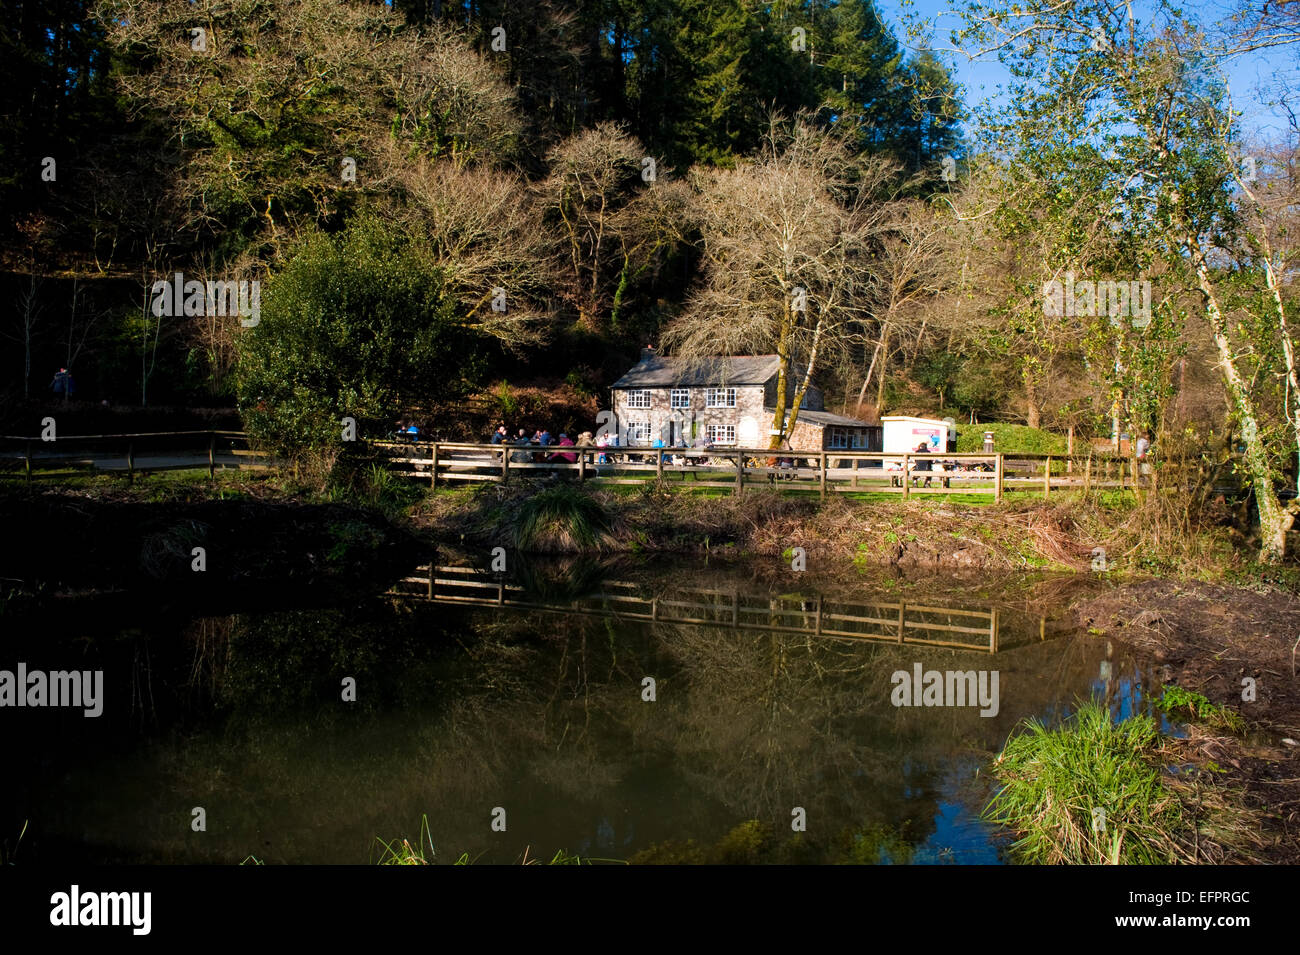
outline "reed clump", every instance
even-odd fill
[[[1032,718],[1010,739],[992,767],[1002,785],[985,811],[986,818],[1020,833],[1010,850],[1017,861],[1033,864],[1169,864],[1190,860],[1177,833],[1186,826],[1185,811],[1177,795],[1161,779],[1161,737],[1155,721],[1145,714],[1114,723],[1108,708],[1089,701],[1056,730]]]

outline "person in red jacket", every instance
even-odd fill
[[[570,452],[560,452],[552,456],[552,461],[565,461],[569,463],[577,463],[577,454]],[[565,434],[560,434],[558,443],[560,446],[571,447],[575,447],[575,443]]]

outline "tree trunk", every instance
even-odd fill
[[[882,334],[880,358],[880,364],[876,404],[878,416],[883,406],[883,398],[886,381],[887,365],[889,354],[888,344],[889,336],[889,329],[887,324]]]
[[[1208,264],[1194,236],[1187,236],[1184,243],[1191,255],[1199,287],[1206,302],[1206,309],[1228,392],[1237,413],[1245,454],[1247,470],[1256,499],[1261,534],[1259,561],[1268,564],[1280,563],[1285,556],[1286,534],[1296,518],[1292,511],[1282,506],[1275,491],[1257,415],[1247,384],[1236,367],[1234,350],[1227,334],[1226,323],[1216,297]]]
[[[877,342],[872,358],[865,376],[858,396],[855,414],[860,416],[862,406],[865,399],[865,395],[881,351],[882,342]]]

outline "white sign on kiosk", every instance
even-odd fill
[[[882,416],[882,452],[897,454],[914,452],[923,441],[929,453],[941,454],[947,451],[950,423],[940,420],[908,416]],[[885,458],[884,465],[886,469],[901,470],[903,462],[901,458]]]

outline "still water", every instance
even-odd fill
[[[867,574],[850,582],[774,574],[771,567],[677,564],[667,567],[533,566],[507,579],[467,570],[420,568],[398,589],[349,606],[241,610],[230,614],[79,600],[35,619],[0,616],[0,669],[103,671],[103,714],[42,707],[0,709],[6,767],[0,799],[0,837],[9,848],[28,822],[16,861],[29,864],[100,863],[368,863],[381,855],[376,838],[418,841],[427,816],[426,855],[436,862],[512,863],[566,852],[609,861],[997,863],[1009,840],[978,818],[991,790],[983,766],[1025,717],[1058,721],[1084,696],[1105,696],[1120,717],[1143,709],[1147,667],[1124,647],[1075,628],[1052,585],[1013,588]],[[894,705],[929,671],[975,672],[997,701],[939,697],[946,705]]]

